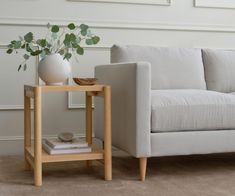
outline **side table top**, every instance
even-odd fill
[[[33,91],[38,88],[40,88],[42,92],[58,92],[75,91],[88,91],[92,92],[93,91],[98,92],[102,92],[105,86],[109,86],[107,85],[98,84],[96,85],[89,85],[85,86],[75,85],[66,85],[56,86],[38,85],[24,85],[24,89],[27,91]]]

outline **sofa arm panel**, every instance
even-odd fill
[[[140,62],[136,63],[115,64],[96,66],[95,69],[95,77],[98,78],[98,82],[101,83],[111,85],[112,89],[112,135],[113,145],[123,150],[136,157],[147,157],[151,155],[150,142],[150,135],[151,99],[151,67],[149,63],[145,62]],[[102,117],[103,109],[102,99],[99,98],[95,98],[95,136],[101,139],[103,138],[103,121]]]

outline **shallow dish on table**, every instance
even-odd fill
[[[79,85],[95,85],[97,81],[97,79],[95,78],[73,78],[74,82]]]

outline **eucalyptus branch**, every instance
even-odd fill
[[[52,25],[52,26],[48,23],[47,27],[48,29],[46,35],[41,39],[34,39],[34,36],[32,32],[25,34],[22,38],[20,35],[19,40],[12,40],[8,46],[7,50],[7,54],[18,53],[18,49],[22,49],[26,51],[24,55],[24,61],[20,65],[18,69],[19,71],[23,66],[26,71],[28,59],[32,56],[39,56],[39,55],[43,58],[54,53],[58,53],[68,60],[73,56],[74,56],[76,60],[78,55],[84,55],[84,48],[81,46],[83,41],[87,45],[94,45],[101,41],[99,37],[91,33],[88,25],[84,24],[77,26],[73,23],[68,24],[66,28],[62,27],[62,31],[58,25]]]

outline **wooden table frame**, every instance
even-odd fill
[[[42,186],[42,163],[53,162],[77,161],[82,160],[87,160],[87,166],[91,165],[91,160],[95,160],[104,159],[104,168],[105,180],[112,180],[112,153],[111,130],[111,87],[106,85],[80,86],[51,86],[25,85],[24,88],[24,149],[25,165],[25,169],[28,170],[32,168],[34,169],[34,182],[35,186]],[[50,155],[45,152],[42,148],[42,93],[47,92],[67,92],[70,91],[81,91],[86,92],[86,140],[90,146],[92,143],[92,96],[98,96],[103,97],[104,101],[104,149],[98,149],[92,148],[92,152],[88,153],[77,154],[55,155]],[[34,99],[34,145],[31,145],[31,98]]]

